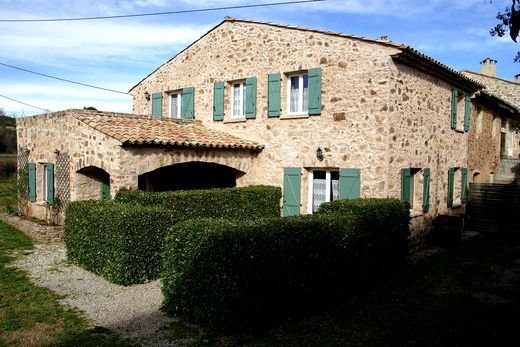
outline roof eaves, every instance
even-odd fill
[[[473,93],[484,88],[484,86],[478,82],[466,77],[457,71],[422,53],[411,47],[407,46],[399,53],[392,56],[393,59],[401,63],[411,66],[429,74],[440,78],[465,91]]]
[[[481,90],[477,96],[479,96],[485,100],[492,103],[495,106],[512,114],[513,115],[520,115],[520,109],[508,102],[504,100],[492,93],[484,90]]]

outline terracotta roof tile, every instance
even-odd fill
[[[72,116],[99,131],[119,141],[124,145],[138,146],[143,145],[160,145],[184,147],[192,147],[251,150],[258,151],[265,146],[221,131],[214,130],[206,127],[200,121],[181,119],[161,119],[149,116],[143,116],[128,114],[79,110],[67,110]]]

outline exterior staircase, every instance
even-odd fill
[[[497,171],[494,176],[494,183],[504,184],[519,183],[520,175],[520,159],[501,159]]]
[[[491,232],[520,232],[520,185],[516,184],[478,183],[469,184],[469,198],[466,213],[466,218],[465,229],[474,231]]]

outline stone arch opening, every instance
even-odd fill
[[[108,199],[110,196],[110,174],[101,168],[94,166],[88,166],[76,171],[75,189],[76,193],[76,200],[93,200]]]
[[[233,168],[221,164],[193,161],[162,167],[138,176],[138,190],[154,192],[180,190],[205,189],[235,187],[237,178],[243,175],[244,173]]]
[[[472,182],[475,183],[481,183],[481,176],[480,172],[476,171],[478,172],[474,172],[472,178]]]

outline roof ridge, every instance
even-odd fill
[[[495,79],[515,85],[519,85],[520,87],[520,84],[514,81],[505,79],[500,77],[495,76],[491,76],[477,72],[472,71],[468,69],[465,69],[461,72],[465,72],[477,75],[484,77]]]

